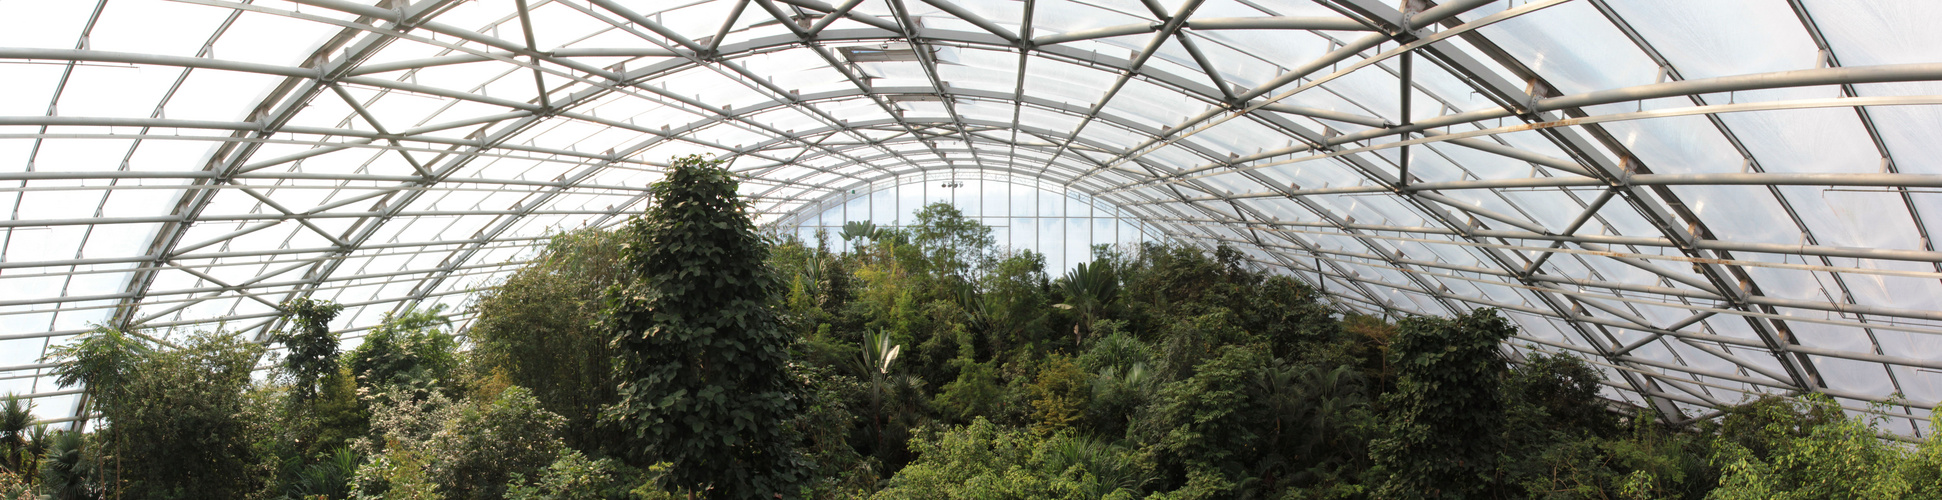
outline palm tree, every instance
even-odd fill
[[[872,221],[851,221],[845,223],[840,235],[845,242],[850,242],[854,245],[860,246],[864,243],[863,239],[874,241],[879,235],[879,231]]]
[[[24,456],[33,457],[24,467],[32,473],[38,473],[41,459],[44,457],[51,442],[51,436],[48,426],[44,424],[39,424],[34,426],[27,432]]]
[[[823,301],[819,300],[824,296],[822,286],[827,278],[824,268],[824,257],[821,251],[815,251],[805,261],[801,274],[805,288],[805,293],[809,296],[817,299],[816,304],[821,305]]]
[[[1082,329],[1089,330],[1092,324],[1103,317],[1109,305],[1118,298],[1120,286],[1110,262],[1100,258],[1089,264],[1081,263],[1058,280],[1058,285],[1065,295],[1068,301],[1053,306],[1063,309],[1075,311],[1080,317],[1079,323],[1074,325],[1075,346],[1082,342]]]
[[[869,393],[872,405],[873,430],[877,443],[877,449],[882,449],[883,439],[882,424],[883,416],[882,405],[884,397],[889,392],[893,378],[890,374],[890,369],[902,349],[900,345],[894,345],[889,335],[879,332],[865,332],[864,345],[856,366],[869,378]]]
[[[337,449],[318,463],[308,465],[298,473],[297,478],[287,487],[285,495],[291,498],[313,499],[318,498],[334,499],[351,497],[351,482],[363,459],[348,447]]]
[[[1123,436],[1133,417],[1141,407],[1151,400],[1157,387],[1155,371],[1149,369],[1145,362],[1136,361],[1126,365],[1110,364],[1101,368],[1091,381],[1091,394],[1088,413],[1094,419],[1092,425],[1099,431],[1099,435],[1112,436]],[[1120,334],[1106,337],[1102,342],[1110,342],[1114,339],[1132,340]]]
[[[32,402],[10,393],[0,398],[0,452],[4,452],[4,456],[0,456],[0,468],[18,474],[27,474],[33,461],[37,458],[30,453],[30,430],[35,420],[31,412],[34,406]]]
[[[1136,492],[1153,481],[1152,477],[1142,470],[1133,451],[1123,446],[1087,436],[1067,434],[1053,437],[1044,456],[1048,471],[1058,474],[1079,473],[1079,477],[1091,479],[1079,485],[1088,497],[1101,498],[1121,491]]]
[[[86,439],[80,432],[56,432],[50,440],[41,470],[41,480],[51,500],[93,500],[101,497],[102,489],[96,480],[97,463],[85,454]]]
[[[1291,363],[1277,357],[1255,380],[1255,388],[1267,403],[1271,423],[1265,441],[1268,448],[1276,451],[1255,467],[1270,488],[1276,484],[1312,475],[1315,467],[1330,459],[1330,451],[1344,448],[1342,428],[1350,412],[1367,404],[1361,393],[1365,382],[1361,374],[1350,365],[1341,365],[1330,369],[1315,365]]]

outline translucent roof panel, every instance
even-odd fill
[[[261,335],[280,326],[278,303],[307,295],[350,305],[336,327],[354,340],[388,311],[434,303],[457,305],[515,267],[550,229],[610,225],[641,209],[669,157],[706,153],[729,161],[764,224],[806,231],[851,220],[898,221],[917,203],[948,199],[1002,226],[1014,248],[1131,234],[1237,247],[1258,263],[1324,288],[1345,308],[1374,313],[1443,314],[1498,307],[1524,328],[1512,348],[1584,355],[1607,376],[1608,396],[1683,422],[1759,394],[1829,393],[1858,411],[1886,411],[1912,437],[1942,393],[1942,258],[1929,233],[1942,219],[1942,165],[1933,140],[1942,112],[1942,58],[1934,49],[1936,6],[1920,2],[1432,1],[1317,0],[999,1],[948,0],[772,1],[119,0],[0,3],[0,294],[0,390],[42,397],[42,412],[74,407],[76,392],[51,384],[40,354],[97,324],[170,333],[220,327]],[[929,193],[932,183],[971,180],[978,193]]]

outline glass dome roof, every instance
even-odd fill
[[[1059,188],[1137,219],[1143,230],[1202,245],[1227,244],[1332,294],[1344,308],[1379,314],[1443,314],[1496,306],[1523,327],[1510,349],[1576,352],[1605,372],[1608,397],[1689,421],[1756,394],[1829,393],[1851,409],[1893,416],[1890,431],[1921,438],[1942,391],[1942,271],[1928,228],[1942,221],[1942,51],[1936,2],[1793,0],[1140,0],[405,0],[364,1],[102,0],[0,3],[0,205],[11,210],[0,224],[0,391],[34,395],[44,415],[76,407],[77,391],[52,384],[42,352],[97,324],[142,330],[166,342],[172,330],[224,328],[258,334],[278,327],[278,303],[304,295],[347,304],[338,326],[353,340],[388,310],[464,299],[511,270],[550,229],[611,224],[639,208],[667,158],[701,152],[729,160],[764,223],[794,224],[878,187],[961,174]]]

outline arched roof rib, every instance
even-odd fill
[[[1415,2],[1410,13],[1371,0],[1334,0],[1266,6],[1243,0],[1190,0],[1107,6],[1052,0],[996,3],[936,0],[642,2],[358,2],[302,0],[289,7],[209,0],[179,7],[213,15],[189,52],[92,45],[85,35],[68,47],[0,47],[0,64],[55,62],[65,72],[43,113],[0,112],[0,142],[30,143],[35,167],[0,171],[15,201],[65,194],[101,197],[93,213],[28,210],[0,222],[0,231],[42,231],[80,242],[75,250],[0,259],[0,279],[37,280],[41,296],[0,296],[0,321],[48,320],[46,327],[0,332],[0,342],[63,338],[90,314],[118,326],[193,327],[221,322],[258,333],[277,327],[277,303],[302,295],[357,303],[345,330],[363,330],[380,312],[426,302],[454,303],[504,271],[550,226],[611,223],[647,200],[643,187],[671,155],[710,151],[729,159],[764,217],[783,220],[855,190],[925,175],[977,172],[1052,183],[1120,207],[1179,240],[1240,245],[1251,258],[1328,290],[1358,311],[1445,314],[1482,306],[1503,308],[1526,329],[1517,344],[1590,356],[1606,371],[1612,396],[1685,421],[1755,393],[1827,392],[1857,410],[1897,393],[1902,435],[1925,436],[1920,419],[1942,395],[1935,357],[1941,253],[1930,244],[1920,189],[1942,185],[1942,177],[1905,141],[1910,116],[1942,105],[1942,63],[1869,46],[1844,13],[1796,0],[1734,28],[1815,52],[1812,66],[1725,64],[1701,57],[1637,6],[1589,0]],[[173,80],[152,113],[61,113],[63,90],[88,85],[97,67],[173,68]],[[1868,155],[1880,168],[1856,169],[1851,157],[1819,155],[1812,165],[1778,144],[1788,115],[1835,121],[1842,154]],[[263,75],[237,117],[177,112],[212,75]],[[270,21],[313,28],[317,43],[281,45],[281,58],[217,49]],[[115,141],[124,146],[120,168],[60,158],[61,146]],[[150,143],[213,146],[191,166],[143,156]],[[1895,218],[1867,236],[1831,222],[1863,206]],[[77,18],[113,26],[121,4],[98,3]],[[112,253],[94,247],[122,233],[147,232],[146,241]],[[145,214],[116,201],[142,192],[168,199]],[[1532,44],[1564,26],[1597,42]],[[33,362],[0,360],[0,371],[45,370]],[[1714,147],[1661,141],[1673,129]],[[34,384],[41,398],[74,394]]]
[[[1570,325],[1592,347],[1589,351],[1617,365],[1626,365],[1627,361],[1613,354],[1607,341],[1617,339],[1601,324],[1571,320]],[[1365,17],[1371,24],[1392,33],[1408,33],[1408,27],[1399,21],[1404,17],[1380,6],[1364,3],[1344,2],[1343,6]],[[1585,304],[1594,306],[1595,302],[1581,301],[1540,290],[1536,295],[1557,317],[1571,318],[1583,314]],[[1631,389],[1640,394],[1662,393],[1655,387],[1661,377],[1637,377],[1638,373],[1622,371],[1618,374]],[[1486,85],[1476,85],[1482,91],[1493,91],[1500,96],[1499,103],[1512,104],[1505,109],[1515,110],[1515,100],[1503,99],[1516,97],[1503,85],[1489,86],[1496,74],[1472,73],[1473,82],[1480,80]],[[1527,267],[1517,265],[1501,252],[1489,251],[1490,255],[1502,269],[1517,270],[1518,280],[1530,285],[1533,280],[1528,277],[1539,265],[1534,262]],[[1481,66],[1466,54],[1428,49],[1426,56],[1439,57],[1452,67],[1468,68]],[[1627,264],[1704,289],[1708,288],[1685,277],[1646,263],[1629,260],[1620,260]],[[1471,208],[1472,217],[1479,215],[1525,229],[1544,232],[1541,226],[1521,224],[1515,218]],[[1564,146],[1569,150],[1588,156],[1597,153],[1589,148],[1578,147],[1577,141],[1582,139],[1561,135],[1552,137],[1553,142]],[[1672,399],[1661,396],[1649,396],[1648,400],[1663,413],[1678,414]],[[1402,192],[1403,196],[1419,199],[1427,197],[1453,207],[1464,205],[1421,193]],[[1805,384],[1789,364],[1790,377],[1797,386]],[[1400,53],[1405,60],[1415,53],[1405,51],[1406,45],[1387,54]],[[1406,185],[1410,179],[1400,178],[1383,184],[1394,186]],[[1602,207],[1592,206],[1585,212],[1593,212]],[[1604,159],[1593,156],[1594,161]]]
[[[1801,180],[1804,181],[1804,179]],[[1586,213],[1589,214],[1589,212]]]

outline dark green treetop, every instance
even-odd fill
[[[570,444],[588,451],[609,440],[595,426],[600,407],[613,401],[611,338],[595,326],[605,305],[604,291],[620,280],[620,232],[594,228],[584,228],[554,235],[542,254],[482,296],[472,305],[477,314],[468,332],[473,373],[481,377],[503,377],[504,382],[528,388],[546,409],[569,419],[564,431]]]
[[[1395,391],[1382,395],[1383,415],[1379,416],[1388,436],[1371,444],[1372,459],[1390,475],[1377,495],[1425,498],[1478,498],[1501,486],[1492,473],[1504,442],[1500,433],[1505,413],[1505,395],[1501,384],[1508,366],[1500,344],[1517,330],[1493,309],[1481,308],[1455,318],[1409,317],[1400,322],[1400,333],[1390,346],[1390,363],[1399,375]]]
[[[56,383],[62,387],[84,386],[85,396],[93,398],[97,407],[105,408],[120,403],[125,382],[136,375],[135,367],[152,348],[135,336],[104,325],[82,336],[75,342],[51,347],[41,361],[60,361],[51,371],[56,377]]]
[[[249,422],[259,416],[250,412],[245,389],[249,386],[254,363],[263,353],[262,347],[231,332],[195,333],[165,349],[153,349],[129,333],[103,327],[82,336],[78,342],[51,349],[50,357],[62,363],[54,371],[62,384],[84,383],[106,425],[99,432],[98,457],[112,457],[115,461],[93,464],[101,474],[113,476],[104,483],[127,498],[241,498],[261,486],[254,465],[260,457],[252,445],[263,436]],[[76,469],[71,457],[57,455],[48,462],[58,483],[74,475],[93,475]],[[71,484],[59,484],[59,491],[69,491]]]
[[[444,303],[428,309],[410,309],[398,314],[387,313],[380,325],[364,338],[363,343],[349,353],[345,365],[356,376],[358,388],[417,398],[425,396],[432,390],[443,390],[451,385],[459,364],[456,338],[444,330],[452,325],[444,313]]]
[[[301,404],[314,398],[319,391],[319,381],[337,371],[339,354],[337,337],[330,332],[329,324],[344,308],[339,304],[299,297],[283,305],[290,315],[291,328],[272,334],[271,342],[283,344],[285,348],[282,370],[291,383],[290,395],[292,404]]]
[[[639,463],[667,462],[669,482],[711,498],[767,498],[779,493],[793,496],[804,466],[792,449],[794,438],[783,424],[797,413],[802,383],[791,376],[789,346],[793,338],[780,324],[769,306],[777,297],[778,281],[765,263],[769,249],[751,223],[733,177],[715,161],[692,155],[676,159],[665,180],[649,188],[655,204],[624,228],[623,262],[633,277],[608,290],[604,327],[612,337],[617,356],[618,401],[603,410],[602,422],[619,430],[627,441],[621,454]]]
[[[992,230],[974,218],[966,216],[955,206],[942,202],[928,204],[915,214],[915,223],[910,228],[912,242],[922,248],[934,273],[943,276],[967,276],[971,271],[984,269],[988,263],[990,248],[994,246],[996,241]]]

